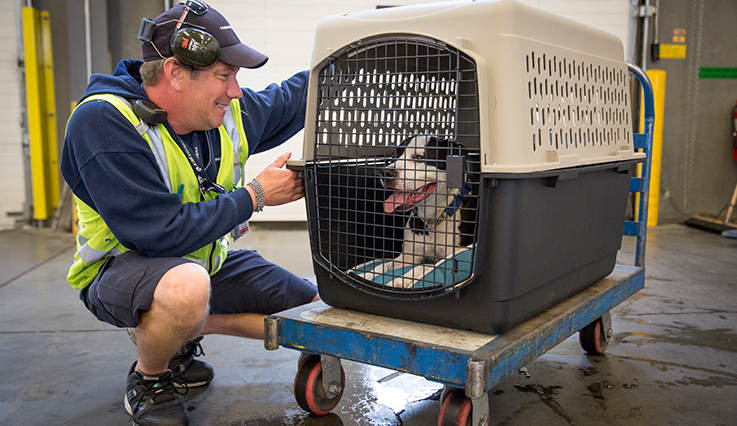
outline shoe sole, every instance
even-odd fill
[[[133,417],[132,409],[128,400],[127,396],[128,395],[124,396],[124,406],[126,410],[127,413],[131,416],[130,421],[134,426],[141,426],[133,419],[132,415]]]
[[[132,416],[133,415],[132,410],[132,409],[128,400],[127,395],[125,395],[124,398],[124,405],[127,413]]]
[[[190,383],[179,383],[175,382],[173,383],[175,387],[179,389],[188,388],[195,388],[204,386],[208,385],[211,381],[213,379],[210,379],[210,380],[198,382]]]

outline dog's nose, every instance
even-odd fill
[[[395,184],[395,181],[397,177],[397,173],[396,169],[387,167],[382,169],[380,173],[382,185],[386,188],[394,188]]]
[[[381,170],[381,174],[382,178],[387,178],[391,179],[396,178],[397,174],[396,169],[387,167]]]

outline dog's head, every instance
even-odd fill
[[[444,139],[431,135],[420,135],[407,138],[396,148],[392,156],[393,161],[382,170],[381,182],[385,188],[394,190],[391,196],[384,202],[384,212],[389,213],[396,211],[407,211],[440,189],[445,191],[446,167],[446,158],[450,155],[462,155],[462,146],[448,139]]]

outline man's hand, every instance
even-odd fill
[[[305,194],[303,181],[298,177],[298,173],[284,168],[287,161],[291,156],[291,152],[287,152],[279,157],[265,169],[256,176],[264,190],[266,201],[266,206],[277,206],[301,199]]]

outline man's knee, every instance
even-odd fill
[[[188,262],[177,266],[166,272],[160,280],[154,293],[154,304],[158,303],[166,307],[176,307],[179,309],[206,309],[210,296],[210,278],[206,270],[198,264],[192,262]]]

